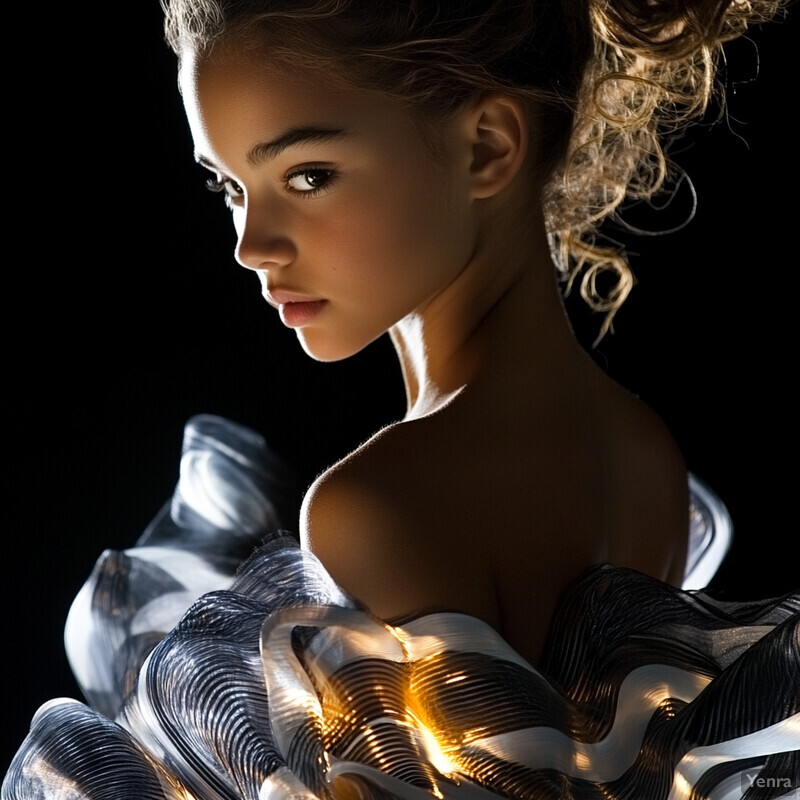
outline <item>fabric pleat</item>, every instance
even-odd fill
[[[188,421],[179,480],[174,494],[132,549],[104,552],[70,610],[66,635],[68,656],[86,701],[55,699],[40,708],[2,783],[1,800],[492,800],[773,800],[800,797],[800,593],[744,603],[721,600],[701,590],[684,591],[630,570],[600,564],[580,576],[558,606],[540,664],[530,666],[489,625],[458,612],[423,614],[395,627],[376,617],[338,587],[317,558],[280,526],[292,483],[264,441],[251,430],[207,414]]]

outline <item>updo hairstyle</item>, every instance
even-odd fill
[[[601,337],[634,284],[623,250],[599,243],[598,226],[626,200],[646,200],[662,189],[671,167],[662,147],[669,136],[705,112],[716,87],[716,71],[723,43],[777,14],[781,0],[458,0],[164,0],[166,40],[179,57],[187,49],[207,56],[219,42],[236,40],[238,47],[262,47],[274,63],[314,70],[329,79],[382,92],[433,125],[475,98],[498,90],[521,98],[527,107],[536,144],[535,183],[543,192],[544,213],[555,263],[568,293],[578,277],[581,295],[591,308],[604,314]]]

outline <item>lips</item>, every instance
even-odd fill
[[[290,290],[279,288],[268,289],[264,292],[265,300],[276,308],[281,305],[289,303],[297,303],[316,302],[321,300],[321,298]]]
[[[264,290],[264,296],[269,304],[278,309],[282,321],[287,327],[294,328],[303,326],[314,318],[322,309],[326,303],[324,299],[285,289],[276,288]]]

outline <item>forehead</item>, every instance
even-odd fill
[[[215,157],[222,141],[247,149],[262,141],[270,139],[293,127],[331,127],[357,133],[366,129],[387,128],[409,118],[399,107],[378,93],[327,81],[320,76],[299,70],[290,73],[285,69],[279,69],[255,52],[239,54],[227,51],[204,58],[191,51],[182,55],[179,82],[186,112],[198,152],[211,158]]]

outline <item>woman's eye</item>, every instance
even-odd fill
[[[291,191],[304,194],[315,194],[328,186],[334,178],[334,171],[330,169],[320,168],[304,168],[290,173],[285,180],[287,186]]]
[[[244,195],[244,189],[233,179],[218,177],[207,179],[205,186],[208,190],[216,193],[223,192],[226,194],[226,202],[231,202]]]

